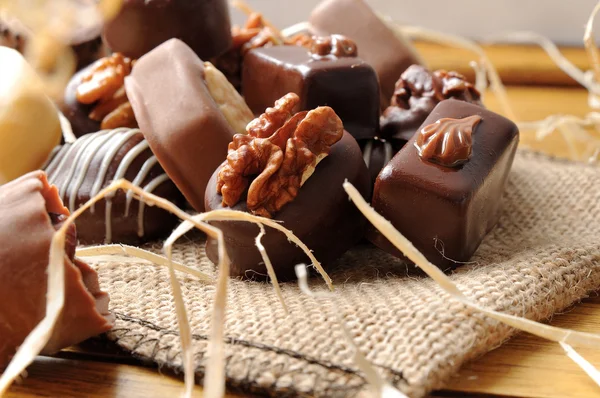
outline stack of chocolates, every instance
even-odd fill
[[[0,155],[0,204],[13,213],[0,228],[0,233],[19,216],[19,204],[8,201],[22,188],[37,178],[39,191],[56,190],[53,202],[61,202],[60,215],[74,211],[114,180],[125,177],[139,187],[197,212],[228,208],[278,220],[303,240],[327,268],[365,237],[391,255],[402,256],[380,233],[367,227],[367,222],[346,196],[341,183],[349,180],[367,200],[435,264],[444,269],[469,260],[498,219],[501,197],[520,136],[514,123],[484,108],[478,90],[459,73],[427,70],[411,45],[381,21],[364,0],[325,0],[310,14],[310,28],[289,38],[254,12],[244,27],[230,27],[226,0],[125,0],[119,15],[105,26],[74,41],[81,67],[66,88],[62,102],[55,104],[42,95],[31,70],[17,51],[5,49],[11,61],[0,66],[13,80],[0,86],[2,100],[18,123],[0,115]],[[141,243],[166,237],[178,221],[164,211],[139,203],[129,191],[105,197],[75,222],[80,243]],[[256,225],[230,221],[213,222],[223,231],[233,276],[254,277],[267,274],[254,240],[259,231]],[[294,278],[294,265],[306,261],[305,255],[279,232],[268,228],[263,241],[279,278]],[[55,211],[46,206],[50,215],[28,208],[30,231],[52,228]],[[28,34],[0,25],[2,44],[22,51]],[[59,145],[60,127],[56,107],[67,117],[77,140]],[[205,249],[209,258],[217,262],[216,244],[209,240]],[[41,168],[55,188],[48,188],[42,170],[27,178],[19,176]],[[17,153],[28,141],[36,144],[21,158]],[[19,243],[20,258],[27,263],[28,248]],[[35,109],[39,119],[31,123],[29,110]],[[0,271],[16,262],[0,260]]]

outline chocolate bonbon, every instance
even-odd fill
[[[431,261],[443,270],[469,260],[487,233],[494,227],[498,220],[502,195],[519,140],[519,133],[515,123],[479,106],[462,101],[451,99],[440,102],[431,113],[417,133],[398,153],[380,173],[375,184],[372,202],[373,207],[413,243]],[[378,231],[369,230],[369,239],[379,247],[397,256],[402,256]]]
[[[269,162],[262,162],[263,170],[254,170],[253,175],[237,175],[234,199],[227,193],[228,198],[218,192],[224,193],[222,183],[227,167],[244,162],[245,154],[237,151],[234,139],[227,161],[215,171],[206,189],[205,202],[206,210],[229,208],[271,217],[281,222],[314,251],[316,258],[327,266],[362,238],[366,227],[365,220],[347,198],[341,184],[346,180],[354,184],[367,199],[370,194],[369,176],[358,145],[351,135],[344,131],[338,118],[333,116],[331,109],[318,108],[313,111],[318,113],[302,112],[294,115],[286,105],[278,122],[268,123],[256,122],[249,125],[250,136],[254,137],[253,144],[259,151],[267,139],[272,143],[278,142],[270,153]],[[220,221],[213,224],[223,230],[227,253],[231,261],[231,275],[253,277],[266,274],[266,268],[254,243],[260,229],[256,225],[232,221]],[[301,249],[290,243],[284,235],[270,228],[266,228],[266,234],[262,240],[275,269],[278,279],[294,279],[294,264],[308,261]],[[297,152],[293,149],[305,147],[300,143],[293,144],[299,136],[306,138],[315,134],[323,137],[309,145],[313,154],[310,178],[305,179],[305,173],[295,169],[295,159],[303,159],[303,151]],[[217,248],[214,241],[208,240],[206,247],[207,255],[214,263],[217,259]],[[313,149],[332,142],[330,138],[338,141],[331,146],[326,157],[318,156],[323,149]],[[280,186],[277,176],[281,174],[295,181]],[[288,175],[285,164],[292,164],[294,172]],[[301,122],[317,123],[309,127]],[[276,185],[278,189],[260,189]],[[252,132],[252,127],[257,127],[259,131]],[[289,128],[297,130],[290,135]],[[279,159],[277,154],[284,154]]]
[[[402,147],[396,140],[389,141],[377,138],[359,141],[359,144],[363,153],[363,158],[371,176],[371,179],[374,184],[379,173]]]
[[[148,143],[138,129],[121,128],[113,130],[105,130],[83,136],[71,144],[66,144],[56,149],[45,169],[48,175],[49,181],[58,187],[60,196],[71,212],[86,202],[114,180],[124,178],[147,191],[166,198],[176,204],[181,205],[185,202],[181,194],[166,174],[151,151]],[[76,221],[81,242],[86,244],[107,242],[138,243],[166,235],[177,224],[177,218],[162,209],[152,206],[147,206],[133,198],[132,193],[119,191],[96,203],[89,212],[83,213]]]
[[[0,187],[0,286],[0,368],[4,367],[31,331],[43,318],[46,312],[47,272],[51,241],[56,229],[69,213],[60,200],[56,188],[49,185],[43,172],[34,171]],[[107,331],[111,328],[113,319],[108,310],[108,295],[100,290],[96,272],[85,263],[73,257],[77,234],[72,228],[67,235],[64,265],[65,275],[65,304],[57,324],[43,352],[51,353]]]
[[[367,63],[357,57],[356,44],[342,36],[335,35],[315,39],[310,49],[297,46],[281,46],[251,50],[244,58],[242,79],[243,93],[250,108],[254,113],[260,113],[282,96],[289,92],[298,93],[300,100],[297,110],[307,110],[324,105],[331,106],[343,121],[345,129],[357,139],[373,138],[377,133],[379,122],[379,87],[376,73]]]
[[[226,157],[228,145],[236,131],[241,131],[252,118],[252,114],[238,93],[212,65],[203,63],[189,47],[177,39],[171,39],[138,60],[131,74],[125,81],[126,91],[141,130],[161,164],[194,208],[198,211],[204,211],[204,191],[213,172]]]
[[[172,38],[177,38],[183,41],[202,59],[206,59],[223,54],[231,45],[230,23],[227,0],[125,0],[119,14],[105,25],[104,32],[104,38],[111,50],[122,53],[133,58],[139,58],[156,47]]]
[[[396,84],[394,93],[392,97],[391,104],[383,113],[381,120],[381,137],[390,140],[408,141],[438,103],[445,99],[453,98],[482,106],[478,90],[459,73],[442,70],[431,72],[421,65],[411,65],[402,75]]]
[[[45,94],[42,82],[20,53],[7,47],[0,47],[0,72],[2,76],[0,80],[0,185],[12,180],[28,172],[38,169],[42,166],[53,149],[61,140],[61,128],[57,110],[53,103]]]
[[[375,13],[364,0],[325,0],[314,9],[308,21],[318,30],[332,34],[342,34],[352,39],[357,44],[359,51],[359,56],[365,61],[372,66],[378,75],[381,88],[381,105],[383,110],[388,105],[394,90],[394,85],[403,71],[407,69],[410,65],[422,63],[416,52],[408,42],[394,33]]]
[[[64,99],[60,109],[70,122],[73,132],[77,137],[103,129],[111,129],[121,127],[138,127],[131,105],[128,100],[124,86],[124,80],[131,72],[134,61],[119,53],[115,53],[99,60],[74,75],[65,89]]]
[[[301,32],[290,37],[285,37],[278,31],[268,25],[261,14],[254,12],[248,16],[246,23],[243,27],[234,26],[231,31],[232,37],[232,46],[228,51],[210,61],[220,70],[221,70],[234,87],[241,92],[242,66],[243,59],[247,52],[255,48],[283,45],[292,45],[309,46],[311,36]]]

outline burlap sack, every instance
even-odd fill
[[[542,321],[600,287],[600,168],[553,159],[521,150],[517,156],[504,199],[502,216],[498,225],[487,237],[470,263],[452,273],[452,278],[466,295],[492,308]],[[429,279],[370,245],[365,244],[348,252],[330,273],[336,286],[343,317],[358,346],[390,382],[414,398],[439,387],[467,361],[496,347],[515,333],[512,329],[471,311],[451,299]],[[247,391],[282,396],[360,396],[366,393],[366,381],[351,360],[352,352],[342,334],[329,300],[311,298],[302,294],[295,283],[283,284],[283,294],[291,312],[286,316],[269,283],[230,280],[226,329],[227,343],[227,375],[229,385]],[[175,312],[166,269],[148,265],[123,265],[115,263],[99,263],[102,287],[109,291],[117,322],[108,337],[135,355],[175,369],[180,369],[181,361]],[[193,331],[198,375],[203,372],[215,287],[189,278],[182,278],[185,300]],[[175,256],[177,260],[214,274],[214,266],[203,257],[203,240],[179,244]],[[326,290],[323,281],[315,277],[311,282],[316,291]]]

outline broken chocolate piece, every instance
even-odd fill
[[[363,0],[325,0],[314,9],[308,21],[318,30],[332,34],[339,34],[349,37],[357,44],[360,57],[373,67],[378,76],[381,89],[381,110],[386,108],[394,90],[394,85],[402,73],[412,64],[422,64],[422,62],[410,43],[397,35],[383,22],[379,18],[367,3]]]
[[[104,38],[111,50],[122,53],[132,58],[139,58],[161,44],[173,38],[178,38],[187,44],[200,58],[207,59],[220,55],[231,46],[230,21],[227,0],[125,0],[118,15],[106,24],[104,30]]]
[[[68,216],[68,210],[62,205],[56,188],[49,185],[43,172],[34,171],[0,187],[0,276],[0,361],[0,368],[5,366],[26,337],[43,318],[46,311],[46,291],[48,279],[47,271],[51,241],[55,232],[50,213]],[[83,262],[70,256],[74,249],[69,243],[65,260],[65,305],[51,337],[43,352],[51,353],[107,331],[111,328],[113,319],[108,310],[108,295],[99,289],[97,273]]]
[[[379,124],[379,87],[376,73],[370,65],[353,55],[355,46],[342,37],[318,39],[315,43],[314,53],[302,47],[294,46],[281,46],[251,50],[244,58],[242,83],[244,96],[250,108],[257,115],[284,95],[291,92],[296,94],[301,98],[296,111],[310,110],[320,106],[330,106],[344,123],[344,128],[357,139],[373,138],[377,133]],[[339,48],[350,46],[350,52],[339,57],[332,53],[334,43],[347,43]],[[324,56],[318,53],[325,50],[329,53]],[[325,48],[320,48],[318,43],[325,43]]]
[[[460,125],[472,126],[472,149],[469,159],[458,166],[453,155],[436,164],[420,157],[416,144],[421,135],[415,135],[398,153],[381,172],[376,181],[372,202],[373,207],[387,219],[433,263],[443,270],[469,260],[485,236],[497,223],[500,213],[500,202],[519,140],[519,133],[516,125],[511,121],[479,106],[462,101],[451,99],[439,103],[422,125],[427,131],[439,121],[448,118],[457,119]],[[373,243],[392,254],[402,258],[401,253],[378,231],[370,228],[368,236]],[[461,159],[464,152],[459,150]],[[448,166],[437,164],[446,162]]]
[[[370,196],[370,179],[359,146],[351,135],[345,132],[340,141],[332,145],[329,155],[316,167],[313,174],[299,190],[297,196],[274,214],[274,219],[280,221],[310,248],[325,267],[332,265],[335,260],[361,240],[365,232],[366,220],[349,200],[341,184],[346,180],[350,181],[366,199]],[[254,241],[260,230],[255,224],[232,221],[210,222],[223,231],[227,252],[231,261],[230,275],[254,278],[268,274]],[[295,279],[294,265],[308,261],[303,251],[288,241],[285,235],[266,226],[266,234],[262,239],[279,279]],[[222,203],[223,197],[217,193],[217,182],[221,167],[214,172],[206,191],[205,202],[207,211],[224,208]],[[206,246],[207,257],[217,264],[218,257],[216,241],[208,240]],[[248,212],[247,202],[243,199],[231,209]]]
[[[106,130],[82,136],[73,143],[65,144],[56,150],[45,168],[49,181],[58,187],[60,196],[71,212],[75,210],[85,203],[113,181],[124,178],[147,191],[167,199],[179,206],[184,203],[182,195],[166,174],[151,151],[148,143],[138,129],[121,128],[113,130]],[[79,238],[85,244],[114,242],[132,244],[144,242],[168,234],[177,223],[178,218],[155,206],[146,206],[134,198],[131,192],[118,191],[99,201],[87,212],[78,217],[76,221]]]
[[[217,84],[217,88],[224,90],[213,96],[207,75],[209,70],[190,48],[175,38],[164,43],[137,61],[132,73],[125,81],[126,90],[140,128],[162,166],[190,203],[198,211],[204,211],[204,193],[209,180],[214,170],[226,159],[228,145],[231,141],[235,132],[232,126],[244,125],[252,119],[251,111],[238,109],[246,106],[243,100],[222,75],[217,81],[229,85],[227,87]],[[228,114],[244,120],[229,123],[219,106],[232,106],[233,103],[237,110]]]
[[[402,75],[396,84],[394,94],[391,100],[391,104],[384,112],[381,118],[381,137],[390,140],[399,140],[402,144],[409,140],[438,103],[442,100],[452,98],[482,106],[478,90],[459,73],[442,70],[431,72],[422,66],[418,65],[411,65]]]

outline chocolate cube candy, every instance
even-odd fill
[[[278,99],[289,92],[296,93],[300,98],[298,111],[314,109],[319,106],[331,106],[344,123],[344,128],[357,139],[371,138],[377,134],[380,107],[377,75],[371,66],[354,55],[319,55],[299,46],[277,46],[252,50],[244,57],[242,82],[243,94],[251,110],[256,114],[262,113]]]
[[[499,219],[501,198],[519,140],[518,127],[511,121],[479,106],[462,101],[450,99],[440,102],[432,112],[412,139],[407,143],[381,172],[376,181],[372,203],[373,207],[388,220],[403,234],[433,263],[444,270],[469,260],[485,236],[495,225]],[[368,239],[381,248],[401,258],[401,253],[378,231],[370,230]]]
[[[105,25],[103,38],[113,51],[122,53],[131,58],[138,58],[169,39],[178,38],[187,44],[199,57],[206,59],[219,55],[227,50],[231,45],[230,20],[226,0],[125,0],[118,15]]]
[[[347,36],[357,44],[360,57],[372,66],[378,75],[381,89],[381,109],[385,109],[389,105],[394,89],[394,85],[401,75],[411,64],[424,64],[410,43],[395,33],[380,19],[366,2],[362,0],[325,0],[314,9],[310,17],[309,21],[317,30],[326,32],[330,34],[341,34]]]

